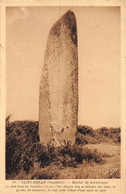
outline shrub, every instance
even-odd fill
[[[103,162],[102,158],[102,154],[97,151],[96,149],[92,150],[85,148],[82,147],[75,144],[76,145],[72,145],[68,144],[69,145],[64,146],[58,149],[59,153],[58,155],[62,156],[64,160],[60,162],[62,163],[62,164],[66,166],[66,165],[69,166],[76,166],[77,163],[82,163],[84,161],[88,162],[92,161],[97,163],[101,163]]]
[[[85,148],[83,151],[84,153],[84,157],[82,158],[86,160],[85,161],[89,162],[92,161],[100,164],[101,163],[103,162],[103,155],[95,149],[93,150]]]
[[[88,126],[79,125],[77,128],[77,131],[82,134],[85,135],[90,134],[91,136],[95,136],[94,132],[92,128]]]
[[[99,135],[104,139],[105,136],[108,140],[113,142],[114,143],[120,143],[121,141],[120,135],[121,131],[121,129],[119,128],[111,128],[113,127],[109,128],[103,127],[96,130],[96,131],[98,135]]]
[[[29,173],[30,170],[33,165],[36,155],[36,150],[33,151],[35,144],[39,144],[38,139],[38,123],[36,122],[20,121],[10,122],[10,116],[8,116],[6,120],[6,174],[14,173],[17,174],[23,169],[26,173]]]

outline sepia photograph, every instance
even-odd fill
[[[120,7],[116,6],[74,6],[12,6],[6,8],[6,109],[5,170],[6,180],[19,180],[56,179],[121,179],[121,72],[121,14]]]

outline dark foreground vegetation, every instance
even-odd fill
[[[60,166],[60,168],[67,167],[72,167],[77,168],[79,164],[90,163],[102,164],[105,162],[105,158],[110,157],[109,154],[99,152],[97,149],[90,149],[84,146],[87,144],[99,144],[103,142],[114,144],[120,144],[120,128],[108,128],[110,129],[104,127],[96,130],[94,130],[90,127],[86,126],[78,126],[76,137],[75,145],[73,147],[68,141],[65,146],[60,146],[55,148],[54,146],[49,144],[46,146],[42,145],[39,141],[38,126],[38,122],[28,121],[20,121],[10,122],[9,116],[6,120],[6,179],[54,179],[59,178],[58,172],[53,173],[50,171],[45,169],[52,165],[56,166]],[[106,178],[120,178],[119,172],[116,171],[116,175],[111,177],[103,177]]]

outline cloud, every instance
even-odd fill
[[[18,20],[22,20],[27,18],[29,14],[29,9],[25,7],[19,7],[21,8],[15,7],[11,8],[7,8],[7,24],[12,24],[16,21]]]

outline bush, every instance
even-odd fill
[[[104,140],[104,137],[108,139],[108,140],[113,142],[114,143],[120,143],[121,141],[120,135],[121,131],[121,129],[119,128],[111,128],[113,127],[109,128],[103,127],[96,130],[96,131],[98,135],[100,135]]]
[[[94,150],[86,149],[85,147],[84,152],[84,159],[88,162],[92,161],[100,164],[103,162],[103,155],[95,149]]]
[[[84,148],[83,148],[75,144],[75,145],[68,144],[65,146],[60,147],[58,151],[60,153],[57,155],[61,156],[60,161],[63,165],[64,166],[72,166],[76,167],[77,163],[82,163],[84,161],[88,162],[92,161],[98,163],[102,163],[103,159],[102,161],[102,154],[100,153],[95,149],[96,150],[92,150]]]
[[[7,175],[11,173],[16,174],[18,174],[22,169],[27,173],[29,173],[30,170],[33,165],[34,161],[36,158],[36,154],[37,150],[35,149],[34,151],[34,147],[36,147],[36,144],[39,144],[38,139],[38,124],[37,122],[25,121],[20,121],[10,122],[10,115],[6,120],[6,173]]]
[[[88,126],[79,125],[77,128],[77,131],[82,134],[85,135],[90,134],[91,136],[95,136],[95,134],[92,128]]]

